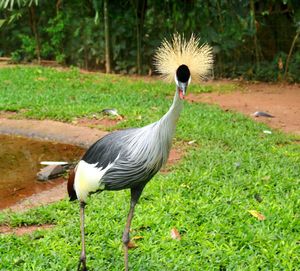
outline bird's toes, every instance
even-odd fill
[[[88,271],[88,270],[84,262],[84,260],[83,262],[80,258],[78,265],[77,271]]]
[[[76,270],[78,271],[88,271],[87,267],[86,266],[81,266],[83,267]]]

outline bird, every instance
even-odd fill
[[[129,233],[136,205],[146,185],[167,161],[171,147],[176,125],[183,107],[183,101],[192,78],[196,82],[208,75],[212,68],[213,62],[212,48],[206,43],[200,45],[200,39],[193,34],[187,39],[179,33],[174,33],[170,40],[163,39],[154,56],[154,66],[163,79],[170,82],[174,80],[176,86],[173,101],[168,111],[157,121],[146,126],[115,131],[101,138],[92,145],[81,158],[68,180],[68,192],[71,201],[78,199],[80,207],[81,251],[77,270],[87,271],[85,241],[85,209],[88,197],[92,193],[101,192],[105,190],[112,191],[126,189],[130,189],[130,202],[128,215],[122,237],[124,249],[124,261],[125,271],[128,271],[128,253],[130,238]]]

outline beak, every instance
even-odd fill
[[[188,82],[178,82],[178,88],[179,94],[181,99],[184,99],[185,94],[186,96],[186,91],[188,84]]]

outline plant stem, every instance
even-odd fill
[[[109,27],[108,8],[108,0],[104,0],[104,26],[105,44],[105,65],[106,73],[111,73],[111,66],[110,49],[110,38]]]
[[[289,53],[287,57],[285,68],[284,78],[285,82],[287,78],[287,75],[289,64],[293,50],[295,46],[297,40],[300,34],[300,31],[297,31],[292,43],[290,48]]]
[[[254,33],[253,39],[254,43],[255,50],[256,64],[256,69],[259,70],[260,68],[259,50],[258,46],[257,31],[256,26],[255,9],[254,0],[250,0],[250,9],[251,23],[251,27],[253,27]]]
[[[30,19],[31,27],[32,31],[34,35],[36,46],[36,53],[38,61],[39,65],[40,64],[41,58],[40,54],[41,50],[40,41],[37,28],[36,21],[35,10],[33,5],[32,4],[29,8]]]

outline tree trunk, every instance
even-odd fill
[[[110,49],[110,36],[109,25],[109,21],[108,14],[109,16],[108,7],[108,0],[104,0],[104,26],[105,44],[105,65],[106,73],[111,73],[111,66]]]
[[[219,1],[216,1],[216,5],[218,13],[218,16],[219,30],[221,33],[222,36],[224,33],[224,21],[222,13],[223,9],[222,11]],[[218,45],[218,52],[216,56],[216,59],[217,57],[218,61],[216,61],[216,67],[219,71],[219,73],[222,77],[224,73],[223,56],[221,52],[220,54],[221,49],[220,51],[219,47]],[[209,10],[211,13],[210,9]]]
[[[137,25],[136,30],[137,46],[137,72],[140,76],[141,72],[142,68],[141,69],[142,64],[141,57],[141,29],[140,27],[138,18],[136,18],[136,23]]]
[[[134,3],[133,4],[136,16],[136,34],[137,58],[137,73],[140,75],[142,72],[142,45],[143,29],[145,17],[146,10],[147,4],[147,0],[136,0],[132,2]]]
[[[56,5],[56,14],[58,14],[62,4],[62,0],[57,0]]]
[[[256,20],[255,13],[255,7],[254,0],[250,0],[250,7],[251,25],[252,29],[253,27],[254,34],[253,38],[255,51],[256,67],[257,70],[261,69],[260,68],[260,61],[259,52],[257,36]]]
[[[36,54],[39,65],[40,64],[41,58],[41,49],[40,40],[37,27],[36,21],[35,10],[33,5],[32,4],[29,8],[30,19],[31,29],[35,39],[36,49]]]
[[[288,54],[285,67],[284,80],[287,80],[287,76],[289,64],[293,50],[295,46],[296,42],[299,37],[300,33],[300,29],[298,29],[294,38]]]

